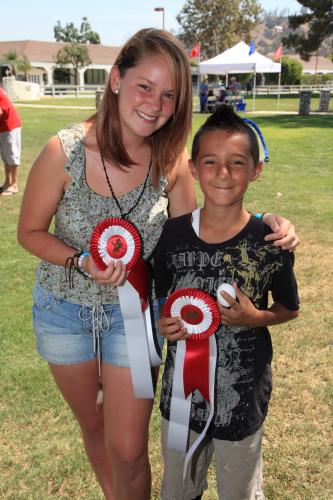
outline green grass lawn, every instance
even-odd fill
[[[277,96],[256,96],[255,103],[255,111],[290,111],[297,112],[299,108],[299,97],[296,95],[281,95],[279,106],[278,103]],[[39,101],[19,101],[20,104],[37,104],[41,105],[72,106],[88,106],[95,107],[95,99],[91,98],[77,98],[73,97],[67,98],[57,98],[47,97],[49,98],[44,98]],[[313,96],[311,102],[311,111],[316,111],[319,106],[319,96]],[[247,111],[253,111],[253,103],[251,95],[248,97],[244,96],[245,100],[247,103]],[[194,109],[198,109],[198,98],[194,97]],[[331,98],[329,110],[333,112],[333,98]]]
[[[91,97],[70,97],[66,98],[58,97],[46,97],[39,100],[21,100],[16,102],[19,104],[35,104],[49,106],[47,105],[58,106],[86,106],[95,107],[95,98]]]
[[[261,95],[255,97],[255,111],[273,111],[298,112],[299,108],[299,95],[287,95],[281,94],[279,103],[276,95],[269,96]],[[311,102],[311,106],[310,108],[312,112],[317,111],[319,106],[319,98],[318,94],[312,97]],[[244,96],[245,100],[247,103],[247,111],[253,111],[253,104],[252,97],[248,97]],[[330,102],[329,110],[333,112],[333,99],[331,99]]]
[[[255,119],[262,129],[269,146],[271,160],[259,180],[251,185],[247,198],[247,207],[254,211],[276,211],[289,217],[296,225],[302,240],[296,256],[296,268],[303,310],[298,320],[289,324],[271,328],[274,350],[273,376],[274,386],[272,401],[266,423],[264,441],[265,491],[267,500],[330,500],[333,493],[330,447],[332,387],[332,341],[333,315],[332,311],[333,177],[333,143],[332,138],[333,116],[266,116]],[[15,197],[0,199],[1,260],[0,265],[0,282],[1,292],[0,311],[2,326],[0,339],[1,361],[0,365],[1,403],[0,467],[2,474],[0,498],[15,500],[78,499],[93,500],[102,498],[86,460],[78,430],[69,411],[59,395],[45,364],[35,352],[31,318],[31,296],[36,260],[16,244],[16,228],[22,191]],[[61,127],[89,116],[90,110],[63,110],[20,108],[23,121],[23,154],[20,181],[23,189],[30,166],[47,139]],[[159,414],[156,402],[150,431],[150,450],[153,473],[153,499],[157,499],[162,473],[159,439]],[[204,495],[205,500],[217,499],[212,467],[209,478],[209,491]],[[194,115],[194,131],[206,117]]]

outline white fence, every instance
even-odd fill
[[[68,97],[95,97],[96,91],[100,90],[104,90],[105,85],[86,85],[82,86],[78,85],[56,84],[58,85],[51,85],[41,86],[41,92],[44,96],[61,97],[63,98]]]
[[[103,91],[105,86],[101,85],[84,85],[86,86],[72,85],[59,84],[55,85],[41,86],[41,94],[45,96],[62,97],[95,97],[96,91],[101,90]],[[291,86],[282,85],[280,88],[280,94],[297,94],[303,90],[309,90],[315,93],[320,93],[321,90],[333,90],[333,80],[323,85],[289,85]],[[256,87],[256,94],[261,95],[278,95],[278,85],[263,85]],[[198,90],[197,88],[193,88],[194,95],[197,95]]]
[[[333,90],[333,80],[324,84],[310,85],[280,85],[280,94],[293,95],[298,95],[300,91],[308,90],[314,93],[320,94],[321,90]],[[261,85],[256,87],[256,95],[277,95],[279,92],[279,85]],[[219,92],[219,87],[213,85],[214,92],[217,96]],[[194,95],[198,95],[198,90],[197,86],[193,86],[193,91]],[[243,96],[247,94],[245,89],[241,88],[241,93]],[[252,96],[252,90],[248,93]]]
[[[320,93],[321,90],[333,90],[333,81],[320,85],[291,85],[289,86],[285,85],[281,85],[280,90],[280,94],[299,94],[300,91],[304,91],[306,90],[311,91],[314,93]],[[278,94],[279,89],[279,85],[271,85],[269,86],[263,85],[256,87],[256,93],[259,94],[274,95]]]

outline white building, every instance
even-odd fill
[[[7,52],[15,50],[18,57],[26,56],[30,62],[32,68],[28,73],[28,81],[46,85],[61,83],[68,84],[74,84],[75,80],[70,68],[60,68],[55,64],[56,54],[63,47],[68,44],[60,42],[48,42],[28,40],[22,41],[0,41],[0,61]],[[105,83],[111,68],[121,48],[96,44],[86,44],[92,63],[88,66],[78,70],[78,84],[81,85],[93,84],[97,85]],[[18,72],[18,78],[21,76]]]

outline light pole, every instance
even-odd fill
[[[165,28],[165,11],[164,7],[156,7],[155,6],[154,11],[161,12],[162,12],[162,25],[164,31]]]

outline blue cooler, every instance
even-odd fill
[[[246,111],[246,103],[242,101],[241,101],[236,104],[236,111]]]

